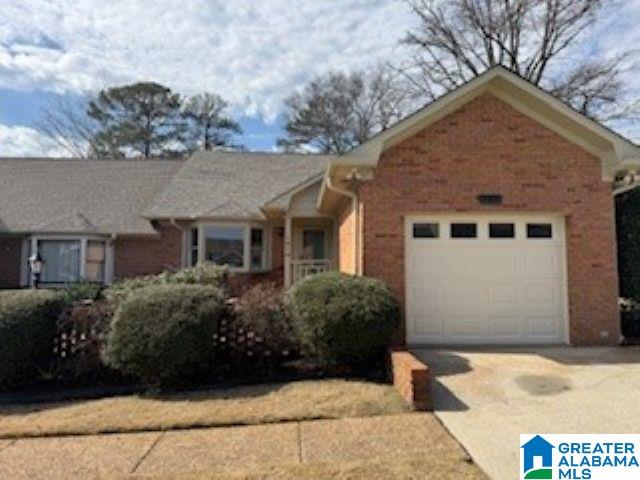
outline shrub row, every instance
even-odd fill
[[[28,383],[43,372],[59,380],[94,382],[110,369],[150,387],[178,386],[196,380],[206,380],[223,366],[233,374],[245,363],[249,370],[259,370],[259,362],[267,356],[272,363],[282,359],[286,352],[299,351],[321,365],[361,366],[383,351],[397,325],[398,308],[389,289],[377,280],[334,273],[315,276],[298,283],[284,295],[274,284],[260,284],[244,292],[239,298],[231,299],[228,289],[228,272],[221,268],[197,267],[179,272],[124,281],[102,292],[83,286],[61,293],[25,293],[0,303],[0,386],[11,388]],[[56,361],[52,361],[52,343],[57,351]],[[250,349],[240,353],[239,345]],[[263,355],[255,355],[255,346]]]
[[[56,333],[56,319],[64,307],[65,302],[62,295],[51,292],[22,292],[17,294],[7,295],[0,297],[0,388],[9,389],[23,386],[47,370],[50,362],[53,339]]]

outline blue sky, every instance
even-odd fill
[[[360,68],[385,59],[397,59],[407,53],[397,42],[414,21],[401,0],[141,0],[2,0],[0,11],[0,155],[59,155],[63,153],[32,128],[44,105],[58,96],[82,96],[106,87],[141,80],[156,80],[183,94],[210,91],[219,93],[229,101],[245,132],[240,140],[250,149],[271,150],[281,131],[283,99],[315,75],[334,69]],[[580,47],[586,51],[613,55],[622,48],[640,46],[640,0],[626,0],[605,15],[602,22],[583,39]],[[617,124],[618,130],[639,140],[635,126]],[[629,85],[640,93],[640,74],[629,77]]]

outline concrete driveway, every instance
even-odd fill
[[[415,349],[415,354],[428,363],[434,374],[434,408],[437,416],[491,478],[498,480],[511,480],[518,477],[519,459],[519,434],[527,433],[640,433],[640,348],[554,348],[490,350],[459,350]]]

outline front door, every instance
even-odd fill
[[[309,260],[323,260],[327,258],[326,253],[326,232],[322,229],[304,229],[302,233],[302,259]]]

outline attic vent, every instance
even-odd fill
[[[503,203],[503,199],[502,195],[498,194],[481,194],[476,197],[478,201],[482,205],[500,205]]]

